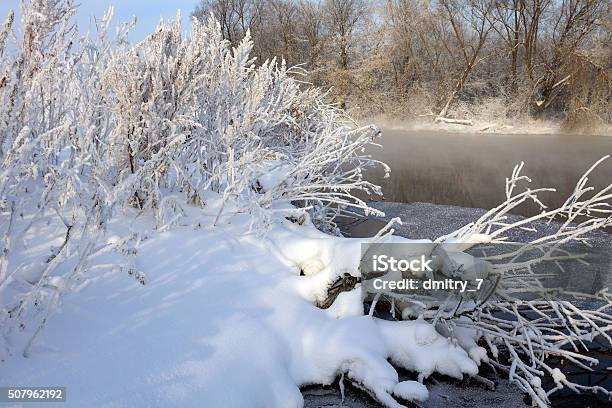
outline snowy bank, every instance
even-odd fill
[[[452,133],[462,133],[492,135],[496,134],[509,135],[545,135],[554,134],[575,133],[564,129],[560,121],[528,119],[524,120],[486,119],[470,119],[471,125],[453,123],[435,122],[429,117],[418,118],[411,120],[404,120],[391,117],[376,117],[368,118],[364,121],[376,124],[382,128],[390,130],[419,131],[436,131]],[[608,126],[602,126],[591,132],[580,132],[579,134],[597,135],[604,136],[612,136],[612,127]]]
[[[562,132],[561,124],[557,122],[541,120],[531,120],[523,122],[512,121],[510,124],[501,120],[472,120],[472,124],[468,125],[439,122],[435,122],[430,118],[421,118],[421,120],[416,119],[411,121],[399,120],[392,118],[386,118],[370,118],[370,122],[375,123],[386,129],[395,130],[420,131],[438,131],[455,133],[492,134],[556,134]]]
[[[312,225],[297,225],[280,218],[265,238],[245,233],[250,221],[249,215],[225,217],[220,225],[212,227],[218,209],[212,203],[205,210],[190,208],[182,226],[167,232],[153,232],[153,220],[118,219],[109,229],[109,237],[130,231],[141,238],[134,248],[134,267],[147,277],[144,286],[123,270],[101,270],[92,275],[93,282],[77,292],[64,296],[60,312],[53,313],[31,347],[28,359],[19,354],[13,355],[1,366],[2,382],[10,385],[37,384],[55,384],[67,387],[67,406],[122,406],[126,407],[181,406],[239,407],[302,407],[301,385],[331,383],[341,374],[373,391],[378,399],[396,407],[391,396],[409,400],[424,400],[428,390],[418,383],[398,381],[398,375],[387,359],[396,365],[427,375],[437,372],[461,378],[463,374],[475,374],[478,368],[465,351],[437,333],[433,326],[423,321],[388,322],[363,315],[359,288],[338,298],[332,308],[323,311],[312,304],[317,292],[334,275],[348,271],[356,273],[345,260],[353,259],[362,240],[335,238],[317,231]],[[306,260],[323,268],[306,276],[299,276]],[[101,266],[110,261],[102,256],[95,261]],[[31,235],[50,232],[34,228]]]

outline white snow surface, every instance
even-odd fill
[[[368,118],[370,122],[375,123],[386,129],[417,131],[436,131],[458,133],[468,133],[488,135],[501,134],[554,134],[561,133],[561,128],[560,123],[543,120],[535,120],[506,122],[495,119],[485,120],[477,118],[468,118],[473,120],[473,125],[469,126],[458,124],[434,122],[432,117],[422,118],[416,120],[410,121],[391,119],[383,117],[375,117],[373,118]],[[608,135],[608,130],[602,134]],[[467,118],[457,118],[460,119],[469,119]]]
[[[427,399],[429,395],[427,388],[422,384],[415,381],[404,381],[397,384],[394,389],[394,394],[401,396],[403,398],[408,400],[423,401]]]
[[[267,234],[247,233],[251,217],[228,210],[216,226],[212,226],[218,207],[213,196],[204,209],[188,207],[181,226],[164,232],[154,232],[154,218],[120,218],[110,225],[106,240],[113,243],[127,233],[139,231],[146,237],[137,248],[134,266],[146,275],[145,286],[123,271],[90,268],[90,283],[77,292],[64,296],[60,311],[52,313],[26,357],[16,352],[0,365],[0,383],[11,386],[46,385],[67,387],[67,407],[273,407],[301,407],[304,402],[298,386],[309,384],[329,384],[341,374],[373,391],[377,399],[392,407],[400,406],[394,398],[421,401],[427,398],[427,389],[420,383],[400,382],[393,364],[426,375],[437,372],[456,377],[477,374],[477,365],[466,352],[422,320],[391,322],[363,315],[359,288],[341,294],[330,308],[324,311],[313,304],[342,273],[356,274],[361,240],[333,237],[316,230],[308,221],[301,226],[277,216]],[[52,226],[44,225],[31,229],[32,236],[55,237]],[[111,253],[95,259],[101,265],[115,261],[122,255]],[[49,248],[40,244],[23,256],[40,256]],[[16,292],[23,283],[18,276],[9,283]],[[310,265],[308,276],[299,276],[304,265]],[[19,335],[10,340],[18,347]]]
[[[281,160],[269,160],[264,162],[262,166],[264,168],[257,175],[257,179],[263,191],[268,191],[279,185],[281,183],[286,179],[291,170],[291,166]]]

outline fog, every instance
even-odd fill
[[[382,171],[372,172],[367,176],[383,186],[384,200],[402,202],[427,202],[468,207],[491,208],[503,201],[505,196],[505,178],[510,176],[515,164],[525,161],[523,173],[532,179],[532,187],[557,187],[557,193],[541,194],[545,204],[557,206],[563,203],[579,178],[592,164],[605,155],[612,154],[612,137],[557,134],[552,135],[530,134],[517,135],[453,133],[445,132],[387,129],[383,129],[382,148],[371,150],[373,156],[387,163],[392,169],[390,178],[384,179]],[[589,178],[589,183],[600,188],[612,182],[612,159],[601,164]],[[532,214],[539,209],[533,205],[523,206],[522,215]]]

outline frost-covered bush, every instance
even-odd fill
[[[0,285],[7,283],[15,272],[30,275],[33,286],[20,295],[2,301],[0,320],[3,329],[13,327],[32,308],[50,310],[62,294],[78,284],[90,258],[124,242],[103,245],[98,242],[116,211],[154,211],[159,229],[167,228],[180,219],[184,202],[206,206],[205,191],[215,191],[232,203],[232,211],[250,212],[255,223],[266,224],[265,211],[275,203],[291,203],[310,213],[319,223],[332,225],[335,217],[358,209],[370,211],[366,204],[355,196],[356,191],[380,191],[361,176],[364,169],[377,164],[362,152],[380,133],[373,127],[356,128],[342,111],[325,103],[322,92],[298,81],[303,72],[272,60],[256,66],[250,54],[253,46],[248,36],[233,49],[222,37],[219,24],[212,16],[204,23],[194,20],[190,34],[184,37],[179,17],[172,23],[160,23],[156,30],[141,42],[131,46],[126,39],[132,24],[122,25],[113,36],[109,31],[112,9],[96,23],[96,32],[81,38],[71,20],[77,10],[71,0],[33,0],[22,5],[22,34],[18,39],[12,12],[0,30],[0,181],[2,256],[0,260]],[[60,223],[66,233],[45,259],[25,259],[17,255],[25,248],[24,238],[32,226],[41,223]],[[183,193],[182,203],[169,193]],[[216,218],[220,217],[227,207],[222,206]]]
[[[192,202],[205,205],[202,193],[210,189],[245,205],[266,208],[274,201],[300,202],[303,206],[321,209],[367,206],[351,194],[356,190],[377,191],[376,187],[362,179],[362,170],[377,163],[360,153],[378,134],[376,129],[369,127],[352,130],[342,112],[324,103],[320,90],[305,87],[296,79],[302,72],[271,60],[255,66],[251,53],[253,45],[248,36],[234,49],[222,37],[218,23],[211,17],[205,25],[194,20],[189,37],[183,37],[179,19],[169,25],[161,23],[153,34],[132,48],[118,48],[111,53],[109,65],[102,76],[108,110],[115,125],[108,139],[113,171],[108,182],[124,183],[123,194],[129,193],[130,203],[140,208],[159,208],[163,188],[183,190]],[[258,186],[258,175],[276,170],[280,179],[268,186]]]
[[[78,283],[79,277],[85,270],[88,257],[96,250],[97,240],[111,214],[109,192],[100,186],[97,177],[105,168],[100,153],[111,122],[110,118],[100,105],[102,98],[98,91],[99,75],[104,65],[100,54],[103,50],[104,40],[77,39],[76,29],[70,21],[76,10],[70,1],[35,0],[22,7],[22,37],[12,45],[4,42],[0,62],[0,195],[2,210],[1,230],[3,251],[0,269],[0,324],[3,336],[18,326],[20,330],[35,333],[43,326],[47,315],[57,303],[61,295]],[[18,255],[29,247],[28,234],[33,225],[46,224],[61,225],[65,233],[56,246],[51,246],[49,253],[40,259]],[[12,295],[4,290],[17,273],[28,282],[21,293]],[[12,33],[13,17],[11,12],[2,32]],[[31,314],[34,322],[27,326],[23,323]],[[108,21],[103,20],[100,29],[104,30]]]

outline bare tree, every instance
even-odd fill
[[[323,28],[324,18],[321,3],[318,1],[300,0],[298,7],[299,19],[297,22],[300,28],[300,40],[308,46],[304,56],[306,57],[310,68],[313,69],[318,65],[323,44]]]
[[[482,113],[483,98],[501,101],[491,106],[504,106],[495,116],[569,117],[570,111],[598,105],[597,112],[604,112],[608,99],[604,91],[591,98],[592,82],[596,80],[598,89],[605,89],[611,68],[596,55],[602,54],[592,45],[609,17],[610,7],[605,0],[314,0],[202,0],[193,14],[202,21],[212,13],[219,19],[223,36],[235,46],[250,31],[258,64],[274,57],[284,58],[288,65],[303,64],[310,71],[309,82],[333,89],[329,96],[343,105],[349,102],[352,107],[359,106],[361,116],[386,112],[404,115],[430,115],[438,120],[469,124],[469,120],[449,119],[461,115],[450,111],[463,109],[468,116]]]
[[[365,16],[368,10],[366,3],[362,0],[326,0],[324,11],[327,18],[327,26],[330,34],[334,41],[335,52],[339,58],[339,64],[342,69],[346,70],[349,66],[349,57],[350,51],[353,46],[354,35],[359,24]]]
[[[267,0],[262,10],[261,15],[262,24],[258,28],[258,32],[254,34],[254,39],[259,42],[257,50],[262,61],[276,57],[282,58],[290,65],[294,65],[302,62],[301,57],[302,52],[298,43],[298,33],[296,29],[296,23],[298,19],[298,9],[296,3],[290,0]]]
[[[202,0],[191,15],[202,21],[206,21],[212,12],[219,22],[224,39],[235,45],[243,38],[248,30],[253,31],[260,22],[263,8],[263,1],[259,0]]]
[[[489,0],[468,0],[464,1],[454,0],[440,0],[441,16],[447,20],[452,28],[457,47],[456,51],[448,48],[449,52],[454,55],[454,60],[463,67],[453,89],[439,113],[437,119],[441,120],[446,117],[451,104],[461,91],[468,77],[476,65],[484,59],[482,53],[493,26],[490,19],[493,7],[493,2]]]
[[[428,86],[446,82],[450,63],[450,55],[442,44],[449,44],[449,33],[445,32],[446,23],[439,18],[439,15],[433,12],[434,8],[428,0],[388,0],[386,3],[385,24],[389,33],[389,57],[393,66],[394,76],[396,84],[404,94],[408,94],[411,88],[416,87]]]
[[[568,64],[580,46],[588,39],[590,34],[596,29],[605,15],[607,3],[602,0],[563,0],[556,5],[550,40],[550,51],[549,55],[543,54],[543,62],[545,70],[541,77],[537,79],[534,87],[536,91],[534,96],[533,105],[536,116],[541,116],[546,108],[550,106],[561,89],[571,81],[577,70],[569,68]]]

